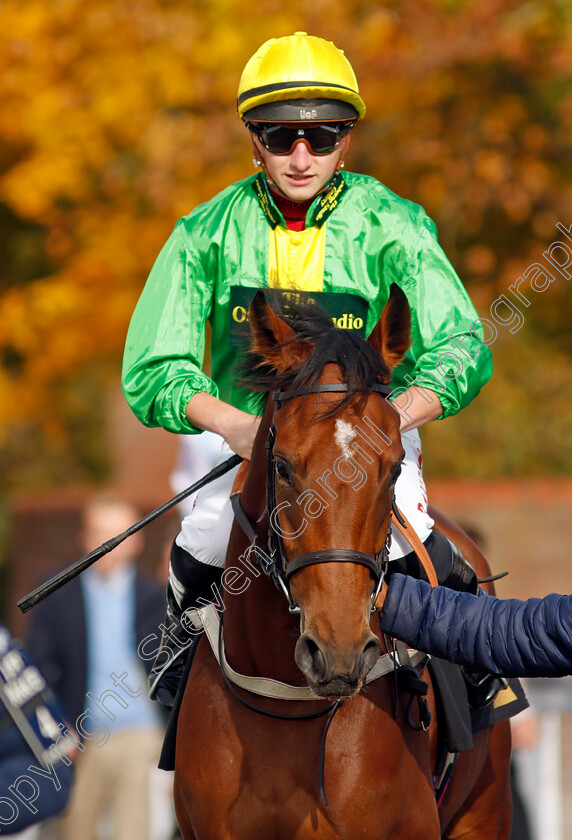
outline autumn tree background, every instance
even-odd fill
[[[568,0],[387,0],[260,1],[254,6],[241,0],[2,0],[0,7],[0,433],[4,493],[105,480],[111,431],[105,425],[106,395],[118,386],[122,349],[129,318],[152,263],[178,217],[252,169],[249,141],[235,110],[237,82],[246,60],[265,39],[302,30],[330,39],[345,50],[356,71],[368,113],[353,133],[347,167],[374,175],[398,193],[421,203],[436,221],[443,246],[467,286],[481,316],[490,318],[489,307],[560,236],[555,224],[572,225],[572,8]],[[424,433],[427,474],[477,477],[572,473],[571,290],[566,278],[555,272],[555,281],[520,309],[525,323],[517,330],[500,329],[493,345],[495,376],[479,398],[457,418],[433,424]]]

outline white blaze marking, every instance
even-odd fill
[[[344,458],[349,459],[353,454],[353,449],[352,444],[356,436],[352,424],[340,419],[336,419],[334,439],[342,451]]]

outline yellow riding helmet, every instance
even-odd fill
[[[358,84],[352,67],[342,51],[331,42],[302,32],[297,32],[292,35],[266,41],[251,58],[244,69],[239,83],[237,109],[240,117],[255,121],[351,120],[360,119],[365,115],[365,105],[359,94]]]

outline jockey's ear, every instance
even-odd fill
[[[250,330],[253,338],[252,349],[260,355],[279,372],[296,367],[304,361],[311,351],[311,345],[300,338],[292,327],[276,314],[269,305],[262,290],[258,290],[252,299],[249,309]]]
[[[392,284],[388,301],[383,310],[379,321],[368,338],[368,342],[384,360],[391,371],[399,363],[405,354],[410,344],[411,318],[409,305],[405,294],[397,284]]]

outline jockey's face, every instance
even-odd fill
[[[272,182],[273,189],[281,196],[295,202],[304,202],[310,200],[322,190],[332,177],[349,144],[349,134],[345,136],[335,150],[328,154],[317,155],[312,153],[307,143],[302,140],[297,141],[289,154],[273,154],[264,147],[257,136],[251,131],[252,142],[256,156],[263,162],[267,173]]]

